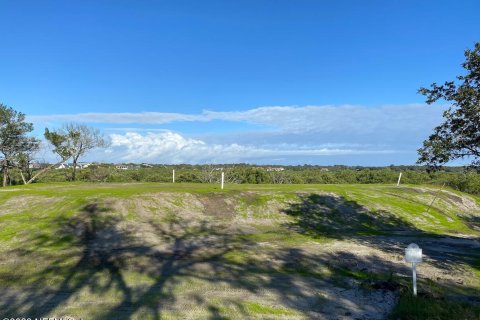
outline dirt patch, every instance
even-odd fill
[[[372,240],[378,243],[378,247],[369,245],[370,239],[365,238],[352,241],[336,241],[325,244],[320,255],[325,261],[335,261],[336,265],[349,270],[380,274],[394,274],[404,277],[409,277],[411,273],[410,265],[404,261],[404,248],[413,240],[408,237],[397,237],[393,236],[388,238],[376,237]],[[466,254],[470,251],[478,249],[480,246],[477,240],[448,238],[432,239],[427,238],[417,242],[422,247],[424,255],[424,261],[416,267],[419,277],[437,282],[462,284],[479,285],[479,281],[472,272],[465,264],[455,260],[461,260],[459,256],[454,260],[455,255]],[[304,248],[310,252],[319,251],[316,247]]]
[[[142,242],[161,251],[165,250],[169,244],[169,240],[158,236],[166,232],[164,228],[169,228],[168,232],[175,236],[192,229],[199,228],[205,218],[203,203],[194,195],[187,193],[183,194],[173,193],[155,193],[123,199],[110,199],[113,210],[116,214],[119,214],[125,218],[118,222],[116,227],[132,235],[133,239],[129,241]]]
[[[63,197],[53,197],[31,196],[14,196],[9,199],[3,203],[0,207],[0,214],[19,213],[23,212],[27,210],[30,211],[34,208],[39,206],[48,207],[64,199]]]
[[[418,194],[422,194],[430,196],[425,200],[431,201],[436,197],[435,202],[444,202],[449,208],[454,208],[457,210],[467,213],[480,214],[480,207],[474,199],[466,195],[461,196],[457,194],[447,190],[438,190],[426,188],[412,187],[406,188],[402,186],[402,191],[407,191],[414,192]],[[435,203],[433,204],[435,207]],[[430,202],[427,203],[430,204]]]
[[[472,214],[480,214],[480,207],[474,199],[465,195],[461,196],[458,195],[452,192],[446,190],[442,190],[441,195],[442,195],[449,200],[448,201],[453,205],[451,206],[457,207],[462,211]]]
[[[235,205],[232,200],[227,198],[224,194],[216,193],[212,193],[205,196],[199,198],[200,201],[203,205],[205,214],[224,219],[227,218],[233,218],[236,214]]]
[[[386,319],[395,305],[398,298],[397,294],[393,291],[381,290],[364,290],[360,287],[356,287],[349,289],[341,289],[337,287],[325,291],[326,297],[329,297],[335,303],[327,303],[320,314],[327,319],[340,319],[344,320],[355,319],[370,319],[375,320]]]
[[[107,200],[112,201],[113,208],[119,213],[127,217],[138,217],[148,219],[154,218],[157,219],[164,219],[175,218],[172,216],[178,216],[178,218],[189,218],[198,217],[203,212],[203,205],[196,196],[187,193],[183,194],[173,193],[155,193],[153,194],[149,194],[122,199],[113,198]]]

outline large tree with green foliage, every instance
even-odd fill
[[[47,128],[46,127],[44,137],[54,146],[53,151],[60,156],[62,160],[72,159],[72,172],[70,178],[72,181],[76,181],[76,171],[79,158],[92,149],[107,146],[107,142],[99,130],[82,124],[72,123],[64,125],[62,128],[52,131]]]
[[[38,149],[39,145],[39,141],[33,137],[27,136],[33,129],[33,124],[25,121],[25,115],[7,106],[0,103],[0,156],[1,168],[3,176],[3,181],[2,185],[5,187],[10,179],[10,170],[16,167],[18,162],[25,154],[29,154]]]
[[[471,166],[480,169],[480,42],[475,44],[474,50],[465,50],[465,55],[466,61],[461,65],[467,71],[466,75],[458,76],[456,81],[447,81],[442,85],[432,84],[430,88],[420,88],[419,92],[427,97],[426,103],[431,104],[439,100],[444,100],[451,104],[450,108],[444,112],[443,116],[445,121],[434,129],[434,133],[423,143],[423,147],[418,150],[419,154],[419,158],[418,163],[424,163],[434,169],[443,165],[452,160],[462,158],[467,158],[471,159]]]

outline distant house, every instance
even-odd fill
[[[71,163],[63,163],[59,165],[54,169],[60,169],[73,168],[73,164]],[[80,170],[88,167],[92,164],[91,163],[87,163],[81,162],[83,163],[77,163],[76,168],[76,169]]]
[[[127,165],[117,165],[114,167],[118,170],[129,170],[129,166]]]
[[[64,163],[63,163],[59,165],[54,169],[65,169],[69,167],[68,164]]]
[[[80,167],[78,168],[83,169],[88,167],[92,164],[90,163],[85,162],[81,162],[77,164],[77,168]]]
[[[327,168],[321,168],[320,171],[324,172],[328,172],[330,170]]]
[[[267,166],[266,171],[273,172],[280,172],[286,170],[282,167],[268,167]]]

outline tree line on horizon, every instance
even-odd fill
[[[124,183],[139,182],[172,183],[172,170],[175,169],[175,183],[220,183],[221,172],[224,172],[225,184],[387,184],[396,185],[400,171],[402,174],[401,183],[415,185],[443,185],[464,192],[480,195],[480,174],[473,170],[466,170],[462,167],[447,167],[441,170],[433,171],[428,171],[426,167],[414,166],[394,166],[370,168],[348,167],[344,166],[330,167],[327,172],[326,167],[314,166],[284,166],[282,171],[267,171],[265,167],[243,164],[213,165],[158,165],[146,166],[131,164],[128,170],[117,169],[115,164],[92,164],[86,168],[79,170],[77,176],[77,181],[90,182]],[[43,183],[65,182],[70,169],[59,169],[50,171],[40,177],[37,181]],[[21,184],[21,179],[17,174],[16,183]]]

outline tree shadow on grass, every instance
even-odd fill
[[[81,211],[72,217],[63,217],[55,220],[55,233],[35,235],[26,242],[24,248],[10,253],[21,259],[52,259],[48,266],[41,262],[31,275],[12,272],[12,289],[0,292],[0,312],[2,316],[61,316],[53,313],[74,303],[80,294],[92,294],[95,300],[114,292],[114,297],[103,301],[94,301],[76,308],[96,308],[95,319],[129,319],[135,317],[159,319],[166,314],[183,312],[173,305],[193,309],[202,305],[211,319],[221,319],[233,316],[239,318],[261,318],[267,315],[288,316],[290,311],[308,318],[317,318],[341,315],[346,317],[383,318],[391,309],[384,299],[395,299],[394,289],[368,282],[373,276],[370,271],[382,266],[382,273],[388,274],[392,270],[407,274],[408,269],[378,256],[359,257],[347,252],[315,253],[299,248],[278,248],[261,256],[262,247],[245,237],[209,220],[175,219],[161,222],[152,215],[132,224],[112,212],[111,204],[93,202],[83,207]],[[386,215],[379,220],[355,204],[335,197],[312,195],[285,211],[299,219],[290,227],[313,236],[346,237],[366,237],[358,234],[383,234],[383,230],[400,230],[417,231],[411,226]],[[213,285],[212,292],[183,292],[179,289],[184,282],[192,280]],[[15,292],[15,282],[21,283],[28,282],[23,288],[29,292]],[[44,252],[42,248],[58,248],[66,251],[62,254]],[[243,260],[231,260],[231,254],[244,253]],[[218,296],[231,291],[239,293],[231,296]],[[62,279],[50,285],[49,278]],[[133,272],[138,278],[129,278]]]
[[[295,218],[294,222],[288,224],[288,227],[313,237],[349,240],[393,254],[403,259],[404,250],[409,243],[415,242],[423,248],[423,254],[429,263],[447,272],[455,270],[455,264],[463,264],[478,269],[480,254],[480,242],[478,238],[467,238],[451,236],[444,236],[422,230],[411,223],[386,211],[371,211],[355,202],[333,194],[307,194],[299,196],[300,202],[291,204],[284,212]],[[476,221],[472,220],[470,227],[474,226]]]
[[[270,254],[267,261],[255,254],[260,247],[246,238],[210,221],[200,219],[194,223],[180,219],[162,222],[150,217],[141,222],[148,225],[147,229],[141,230],[125,222],[125,218],[114,214],[109,203],[89,203],[75,216],[56,219],[55,233],[34,235],[22,249],[10,253],[23,260],[36,259],[40,265],[29,274],[11,272],[12,279],[10,287],[0,293],[0,314],[7,317],[28,316],[63,316],[55,313],[74,306],[73,316],[82,316],[82,310],[95,308],[95,319],[129,319],[136,317],[159,319],[166,313],[184,312],[173,305],[177,303],[195,311],[195,306],[202,305],[207,316],[213,319],[220,319],[233,316],[238,318],[261,317],[269,314],[288,315],[292,312],[310,318],[338,312],[364,314],[363,306],[376,301],[371,292],[361,293],[357,287],[345,291],[343,278],[350,276],[338,272],[330,266],[330,260],[339,259],[334,256],[326,257],[294,249],[281,248]],[[196,291],[184,292],[179,289],[183,281],[192,279],[208,284],[219,302],[215,304],[210,293]],[[75,307],[82,295],[91,295],[95,299],[107,297],[106,301],[84,301]],[[245,252],[245,260],[234,262],[227,254]],[[239,296],[227,297],[221,296],[231,291],[240,292]],[[58,247],[63,252],[48,252],[41,249]],[[132,272],[142,278],[128,279]],[[325,291],[325,296],[319,296],[319,291]],[[46,263],[40,259],[52,259]]]
[[[35,274],[28,279],[34,287],[43,285],[45,279],[59,273],[63,279],[58,288],[51,290],[47,289],[29,292],[22,303],[11,303],[5,310],[11,314],[48,315],[58,306],[66,302],[78,291],[87,285],[94,290],[99,290],[99,283],[95,282],[95,274],[105,271],[110,275],[107,286],[115,285],[123,289],[127,299],[130,293],[120,272],[122,262],[118,246],[123,239],[123,235],[118,234],[114,227],[118,220],[111,216],[102,215],[111,210],[107,207],[101,206],[97,203],[90,203],[83,208],[81,212],[70,219],[63,217],[56,220],[58,229],[53,236],[42,234],[30,239],[27,246],[35,249],[19,249],[13,253],[25,259],[31,258],[36,259],[52,259],[50,265],[40,270],[36,270]],[[56,259],[54,254],[49,253],[39,254],[35,248],[55,247],[66,242],[70,244],[75,250]],[[66,268],[63,264],[66,260],[73,259],[77,261],[74,265]],[[108,242],[99,241],[99,237],[109,238]],[[32,306],[25,308],[28,303]]]
[[[296,218],[295,222],[290,224],[290,228],[313,237],[348,238],[357,235],[377,235],[388,234],[392,232],[409,232],[418,234],[423,233],[410,223],[384,210],[379,210],[372,212],[355,202],[333,194],[310,194],[306,195],[299,195],[301,201],[292,204],[283,212]]]
[[[43,234],[29,240],[28,246],[35,249],[16,250],[11,254],[28,259],[53,259],[49,265],[31,275],[24,275],[35,290],[21,295],[17,298],[4,296],[1,301],[8,301],[8,304],[0,303],[0,310],[7,315],[14,316],[19,314],[49,316],[59,306],[66,304],[73,296],[86,289],[98,293],[106,292],[113,288],[121,293],[120,303],[116,306],[108,306],[97,318],[114,319],[129,319],[131,315],[141,308],[149,308],[155,319],[160,318],[161,297],[168,296],[170,300],[175,296],[169,293],[165,283],[174,283],[177,277],[189,275],[189,268],[204,261],[215,259],[230,250],[229,241],[230,236],[211,229],[205,221],[193,226],[178,221],[160,225],[150,221],[155,233],[161,243],[157,246],[140,241],[134,234],[134,230],[129,230],[122,226],[122,218],[108,213],[113,210],[107,204],[91,203],[84,207],[80,213],[70,218],[60,217],[56,222],[58,229],[52,236]],[[156,280],[144,293],[135,292],[124,276],[127,271],[137,272]],[[67,254],[59,256],[38,251],[34,248],[53,247],[67,242],[72,248]],[[45,289],[45,281],[53,275],[60,275],[63,279],[57,287]],[[12,271],[12,278],[22,279]],[[67,265],[70,259],[77,261],[72,265]]]
[[[463,215],[459,217],[465,222],[465,223],[468,227],[474,230],[480,231],[480,216],[469,216]]]
[[[375,289],[371,287],[362,286],[368,275],[360,273],[352,272],[337,262],[346,259],[346,253],[315,254],[298,248],[276,249],[267,261],[252,254],[244,261],[236,263],[222,263],[222,270],[215,278],[203,277],[208,281],[226,282],[238,289],[243,289],[253,293],[241,299],[224,298],[221,305],[209,305],[210,319],[226,319],[231,317],[232,313],[224,312],[221,307],[227,307],[235,311],[235,318],[263,318],[274,315],[279,318],[297,315],[314,319],[352,317],[350,318],[382,319],[386,317],[391,310],[392,304],[395,300],[397,287]],[[381,258],[377,257],[362,257],[356,262],[368,269],[378,264]],[[266,292],[275,294],[276,298],[275,303],[265,301],[263,296]],[[211,303],[203,296],[197,296],[198,301],[207,304]],[[386,261],[380,261],[385,265],[389,265],[391,269],[396,268],[393,263]],[[292,314],[289,310],[297,312]]]

